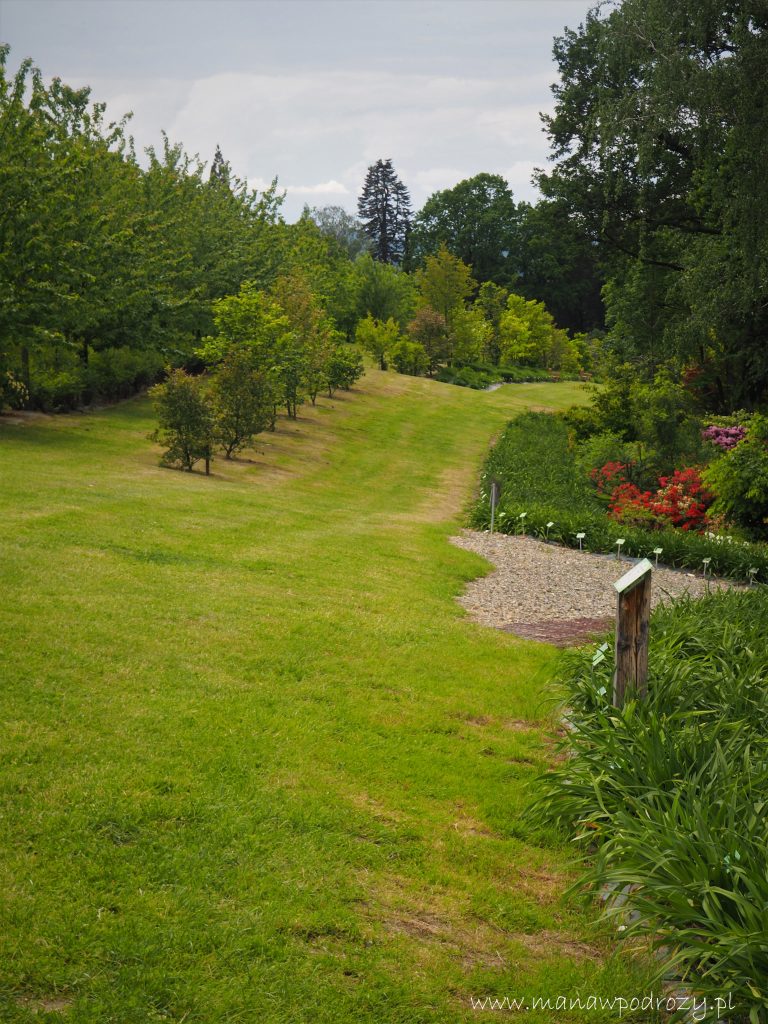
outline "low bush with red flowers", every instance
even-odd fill
[[[661,476],[658,481],[660,487],[654,492],[642,489],[622,476],[623,467],[609,463],[593,474],[599,492],[605,481],[615,484],[609,498],[609,515],[619,522],[652,528],[676,527],[686,531],[700,532],[708,525],[707,511],[715,497],[703,485],[699,470],[693,467],[682,470],[675,470],[671,476]]]
[[[619,486],[625,484],[628,479],[627,472],[632,464],[615,461],[608,461],[603,466],[593,469],[590,473],[590,477],[597,491],[598,496],[606,501],[611,501],[613,495]]]

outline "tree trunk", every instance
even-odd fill
[[[22,346],[21,351],[21,366],[22,380],[28,393],[31,391],[30,358],[28,346]]]

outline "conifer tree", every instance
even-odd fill
[[[212,184],[217,184],[229,186],[231,177],[231,169],[228,161],[224,160],[220,146],[217,144],[209,175],[209,182]]]
[[[394,264],[401,264],[405,256],[412,218],[409,192],[394,171],[391,159],[379,160],[369,167],[358,203],[358,214],[372,243],[372,254],[378,261]]]

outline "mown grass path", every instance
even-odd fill
[[[487,394],[372,371],[355,393],[327,402],[260,441],[252,462],[215,462],[212,478],[162,470],[146,437],[153,424],[146,399],[89,415],[0,424],[0,501],[3,515],[0,728],[0,1020],[100,1022],[445,1022],[477,1020],[470,996],[627,991],[631,979],[588,929],[588,918],[561,900],[568,854],[549,836],[532,834],[522,815],[530,779],[548,756],[542,697],[553,652],[471,624],[453,598],[486,563],[448,544],[491,438],[515,410],[530,406],[563,407],[580,397],[577,385],[520,385]],[[544,1011],[526,1014],[529,1020],[585,1019]]]

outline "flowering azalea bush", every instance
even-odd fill
[[[711,425],[702,431],[701,435],[703,439],[711,442],[724,451],[728,451],[734,448],[747,435],[747,428],[739,425],[731,426],[727,426]]]
[[[651,507],[652,492],[647,490],[643,491],[636,485],[628,481],[624,481],[618,485],[610,495],[609,508],[609,515],[618,522],[652,528],[660,524]]]
[[[598,495],[609,502],[618,487],[627,483],[627,474],[630,464],[617,461],[609,461],[602,466],[591,471],[590,477],[597,490]]]
[[[707,510],[714,500],[714,495],[705,489],[698,468],[689,468],[682,470],[675,470],[671,476],[659,477],[660,487],[653,503],[654,511],[663,518],[668,520],[675,526],[687,530],[701,530],[706,524],[706,516]]]
[[[754,537],[768,540],[768,415],[755,413],[749,421],[745,437],[734,447],[721,453],[707,468],[704,474],[706,483],[717,497],[713,511],[724,516],[728,522],[745,528]]]
[[[659,528],[671,525],[686,531],[701,531],[707,524],[706,514],[714,496],[704,488],[698,469],[675,470],[671,476],[659,477],[659,487],[655,492],[641,489],[621,476],[620,469],[608,463],[592,477],[600,488],[605,480],[617,482],[610,495],[609,514],[616,520],[623,523]]]

